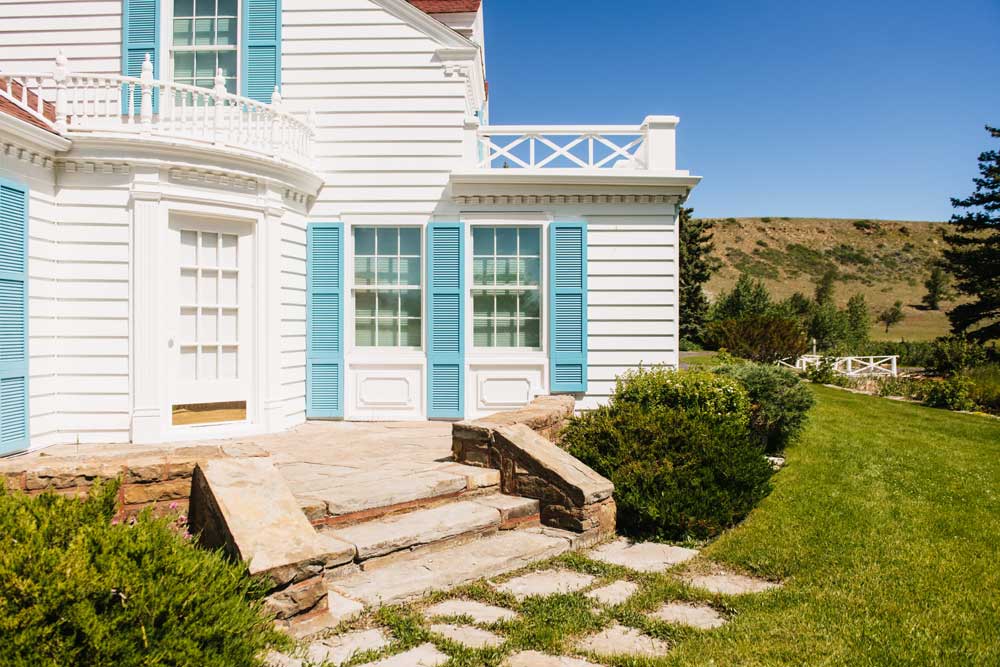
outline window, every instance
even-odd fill
[[[238,0],[174,0],[172,43],[173,81],[212,89],[217,69],[221,69],[228,92],[235,94],[237,90],[237,70]]]
[[[422,322],[421,283],[421,234],[419,228],[393,227],[355,227],[354,232],[355,251],[354,255],[355,277],[355,340],[358,347],[420,347]]]
[[[540,281],[541,275],[541,230],[536,227],[473,227],[473,347],[488,348],[540,348],[541,313]]]

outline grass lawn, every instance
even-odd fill
[[[517,601],[482,582],[411,605],[383,609],[352,625],[382,625],[396,637],[390,653],[430,640],[452,657],[449,666],[500,665],[505,655],[521,648],[571,654],[574,640],[615,622],[634,627],[673,645],[667,657],[652,659],[622,656],[590,659],[614,667],[704,665],[1000,665],[1000,420],[952,413],[819,387],[815,389],[819,400],[802,441],[787,452],[788,466],[776,475],[774,493],[741,525],[710,545],[688,566],[697,569],[716,563],[785,583],[783,589],[737,597],[715,596],[683,585],[674,572],[646,575],[594,562],[579,554],[566,555],[536,568],[561,566],[597,575],[592,588],[616,579],[629,579],[641,585],[640,591],[623,605],[602,609],[579,593]],[[432,633],[420,610],[429,602],[458,595],[509,607],[521,613],[519,619],[487,626],[507,641],[501,648],[467,650]],[[731,619],[728,625],[713,631],[698,631],[651,620],[644,615],[668,600],[697,600],[709,603]],[[357,663],[375,655],[357,656]]]

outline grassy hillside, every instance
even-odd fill
[[[789,218],[728,218],[716,220],[714,235],[715,253],[723,266],[706,287],[712,297],[732,287],[741,271],[763,280],[773,295],[780,299],[798,291],[811,297],[816,280],[830,267],[838,270],[837,299],[842,306],[853,293],[862,292],[875,312],[900,300],[904,302],[906,319],[891,330],[888,338],[913,340],[928,339],[948,333],[948,323],[944,312],[922,310],[920,300],[925,292],[923,285],[932,264],[940,255],[945,245],[941,237],[948,227],[947,223],[877,220]],[[873,338],[885,339],[884,329],[874,325]]]

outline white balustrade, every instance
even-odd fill
[[[838,374],[850,377],[865,376],[887,376],[896,377],[898,373],[898,355],[870,356],[832,357],[825,358],[819,355],[804,355],[795,359],[789,358],[778,361],[778,365],[802,371],[819,366],[827,359],[832,363],[833,371]]]
[[[71,138],[75,135],[128,133],[149,137],[180,139],[263,155],[306,165],[310,163],[314,132],[312,125],[283,110],[281,94],[275,89],[271,105],[226,92],[224,78],[218,72],[212,89],[153,79],[148,55],[140,77],[76,73],[71,71],[65,58],[61,54],[52,73],[0,71],[0,94],[10,97],[17,91],[23,99],[25,108],[30,96],[40,118],[44,117],[43,100],[53,105],[55,121],[45,120]]]

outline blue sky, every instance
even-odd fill
[[[1000,0],[907,1],[883,0],[824,2],[771,0],[676,2],[661,0],[485,0],[492,123],[592,123],[637,124],[648,114],[678,114],[678,165],[705,178],[689,201],[699,216],[796,216],[945,220],[952,214],[948,197],[968,194],[979,153],[992,146],[983,124],[1000,125]]]

